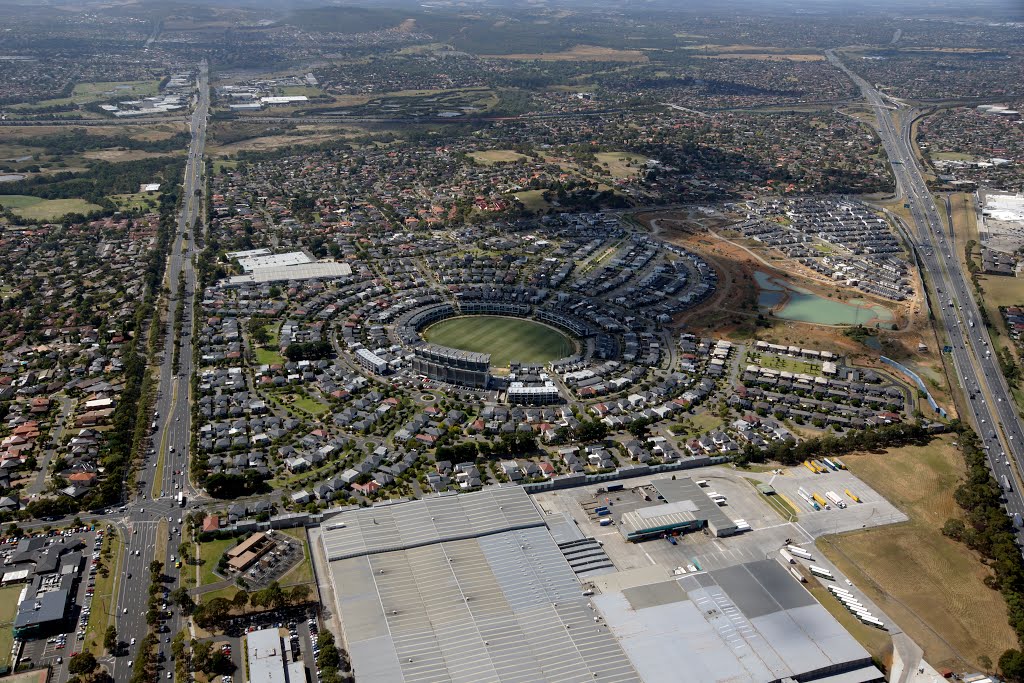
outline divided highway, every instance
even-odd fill
[[[181,210],[167,265],[166,281],[171,294],[167,303],[167,324],[163,355],[159,369],[153,448],[145,453],[138,478],[143,482],[137,497],[130,499],[117,524],[126,541],[116,605],[116,626],[120,640],[130,643],[133,636],[140,640],[147,631],[149,564],[155,559],[163,563],[163,573],[171,579],[164,584],[170,591],[179,586],[180,572],[174,565],[182,539],[180,520],[186,512],[175,499],[180,492],[190,501],[195,493],[188,481],[188,456],[190,441],[190,377],[192,370],[191,338],[194,293],[197,280],[191,259],[195,252],[193,229],[198,224],[202,207],[203,161],[209,100],[208,72],[205,61],[199,68],[196,105],[189,121],[192,135],[184,177]],[[113,658],[109,665],[115,681],[122,683],[131,679],[132,667],[128,665],[138,657],[138,645],[129,645],[127,656]],[[167,640],[184,626],[179,611],[174,608],[172,618],[166,621],[169,630],[160,634],[160,648],[164,656],[163,667],[173,669]],[[178,373],[173,369],[174,322],[180,297],[185,299]],[[154,557],[160,540],[166,541],[167,552],[161,557]],[[179,292],[179,275],[184,272],[184,290]]]
[[[898,195],[908,204],[914,223],[908,231],[925,274],[931,279],[936,294],[931,306],[936,320],[940,321],[949,345],[958,383],[963,388],[968,415],[983,442],[990,466],[998,482],[1005,476],[1013,487],[1005,493],[1007,513],[1024,515],[1024,501],[1013,470],[1024,472],[1024,433],[1008,386],[989,344],[989,338],[973,295],[973,285],[962,270],[957,250],[964,248],[947,236],[933,197],[929,192],[914,154],[911,127],[917,112],[899,103],[889,101],[867,82],[849,69],[832,51],[827,51],[828,60],[854,81],[876,114],[879,133],[896,178]],[[900,114],[898,129],[893,113]]]

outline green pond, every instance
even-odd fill
[[[761,309],[766,311],[771,309],[774,317],[789,320],[819,324],[834,325],[872,325],[876,323],[889,323],[893,321],[892,313],[885,307],[859,299],[843,302],[819,296],[760,271],[756,271],[754,275],[759,289],[758,304]]]

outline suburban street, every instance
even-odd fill
[[[169,591],[177,587],[181,575],[172,560],[181,541],[181,520],[185,512],[175,498],[182,492],[189,501],[195,492],[189,485],[187,457],[190,439],[190,401],[192,303],[196,280],[191,258],[195,250],[192,229],[199,219],[203,203],[203,155],[209,99],[207,68],[205,62],[199,68],[197,101],[190,123],[192,138],[185,172],[181,211],[166,273],[166,283],[171,294],[167,302],[166,337],[160,367],[155,420],[158,426],[153,438],[154,447],[145,453],[139,478],[143,483],[137,495],[114,521],[126,538],[116,610],[119,639],[130,643],[132,636],[140,639],[147,631],[149,564],[155,559],[163,563],[163,574],[171,579],[164,584]],[[128,647],[128,655],[114,658],[109,666],[116,681],[129,681],[132,671],[129,663],[138,656],[137,645]],[[174,323],[179,296],[185,298],[179,370],[175,374],[173,365]],[[176,609],[168,623],[170,635],[177,632],[183,624]],[[165,656],[165,666],[172,666],[169,647],[164,642],[166,634],[161,634],[161,648]],[[155,557],[161,534],[165,534],[166,552]],[[177,291],[180,272],[184,272],[184,291]]]
[[[1017,472],[1024,472],[1024,437],[1012,397],[995,356],[991,354],[988,338],[969,280],[961,268],[957,251],[964,247],[948,238],[933,196],[929,193],[913,150],[912,127],[916,111],[888,100],[866,81],[847,68],[831,50],[827,58],[854,81],[875,112],[878,122],[878,130],[897,181],[897,193],[909,207],[914,223],[910,234],[915,238],[915,249],[925,275],[932,281],[936,297],[931,302],[936,319],[940,321],[950,347],[957,380],[963,390],[969,415],[961,415],[962,419],[970,418],[988,454],[988,461],[998,482],[1005,476],[1014,489],[1005,493],[1007,514],[1024,513],[1024,503],[1011,461],[1016,464]],[[894,115],[899,113],[898,126]]]

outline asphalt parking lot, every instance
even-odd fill
[[[782,474],[752,472],[735,468],[718,466],[677,472],[675,476],[707,481],[705,492],[716,491],[727,498],[722,511],[733,520],[744,519],[752,531],[718,539],[705,530],[680,535],[675,545],[662,538],[635,544],[626,542],[618,530],[619,521],[624,514],[634,509],[660,504],[656,499],[648,501],[644,498],[650,480],[671,477],[663,474],[618,481],[625,486],[622,491],[599,491],[605,484],[534,494],[534,500],[548,513],[566,513],[572,517],[583,534],[599,540],[618,571],[647,568],[657,565],[670,573],[717,569],[776,556],[787,541],[811,544],[817,536],[905,521],[906,516],[847,470],[816,475],[802,467],[784,469]],[[797,490],[802,487],[820,495],[832,490],[847,499],[846,488],[856,493],[863,503],[847,502],[848,508],[817,511],[798,505]],[[768,482],[799,511],[796,523],[784,519],[755,488],[757,482]],[[593,507],[608,504],[613,525],[600,526],[601,516],[594,514]]]
[[[83,564],[77,585],[73,605],[69,614],[64,632],[25,642],[20,662],[31,662],[33,667],[51,666],[52,670],[51,679],[52,683],[60,683],[71,677],[67,669],[68,659],[82,649],[84,633],[91,612],[92,590],[95,581],[94,560],[98,561],[100,545],[104,532],[100,530],[90,530],[86,527],[79,527],[86,530],[63,535],[56,533],[49,537],[52,541],[80,541],[82,545]],[[11,543],[0,546],[0,555],[13,550],[16,544]]]
[[[798,512],[800,526],[812,537],[845,532],[863,528],[907,521],[907,516],[847,470],[830,471],[824,474],[814,474],[802,465],[785,469],[783,475],[753,474],[749,476],[771,484]],[[816,493],[823,497],[830,490],[845,500],[846,508],[840,508],[830,504],[830,509],[815,510],[798,494],[801,487],[810,494]],[[848,490],[855,494],[862,502],[854,502],[846,492]]]

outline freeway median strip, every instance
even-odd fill
[[[151,498],[155,500],[160,497],[162,489],[162,478],[167,448],[168,432],[172,422],[171,417],[173,413],[177,398],[179,383],[176,377],[172,381],[172,394],[170,408],[164,422],[158,453],[157,461],[150,492]]]

